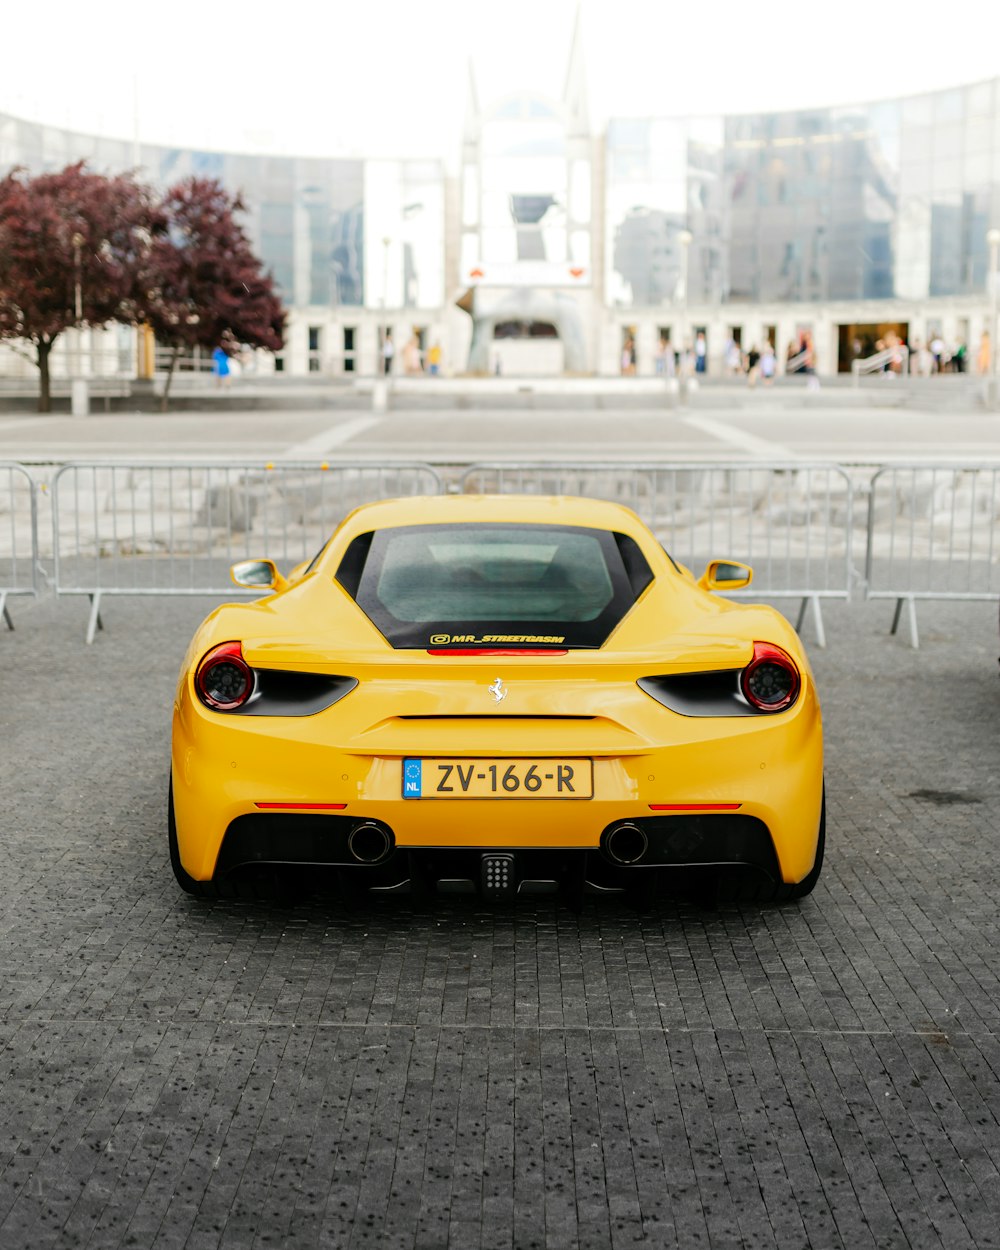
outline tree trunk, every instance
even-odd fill
[[[171,358],[162,396],[160,406],[161,412],[166,412],[168,408],[169,393],[175,368],[181,349],[181,345],[175,345]]]
[[[51,395],[49,363],[53,340],[42,338],[37,342],[37,363],[40,373],[40,386],[37,411],[41,413],[51,413]]]

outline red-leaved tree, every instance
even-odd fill
[[[163,224],[150,192],[130,174],[108,176],[91,172],[82,161],[57,172],[32,177],[19,167],[0,179],[0,339],[31,344],[40,375],[38,411],[50,412],[50,353],[59,334],[72,325],[103,326],[114,321],[132,323],[136,318],[145,288],[144,275],[152,242]]]
[[[183,349],[241,344],[277,351],[283,345],[284,309],[236,216],[245,210],[241,197],[231,195],[215,180],[190,178],[168,189],[159,207],[168,225],[165,233],[157,238],[151,248],[144,316],[160,343],[173,348],[161,405],[166,410],[175,364]]]

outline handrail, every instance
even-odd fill
[[[803,350],[803,351],[785,361],[785,375],[789,374],[799,372],[808,361],[810,354],[810,350]]]
[[[852,363],[852,373],[855,385],[859,384],[861,374],[883,371],[885,366],[898,362],[901,367],[900,372],[905,374],[908,370],[908,364],[909,348],[903,343],[880,351],[869,357],[855,359]]]

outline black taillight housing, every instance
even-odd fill
[[[781,648],[771,643],[755,641],[753,658],[742,672],[740,678],[740,688],[748,703],[755,709],[762,712],[779,712],[787,709],[796,701],[801,685],[801,677],[797,666],[791,656]]]
[[[253,693],[255,684],[254,673],[244,659],[240,642],[233,641],[220,644],[207,653],[197,668],[195,676],[195,687],[201,701],[210,708],[221,711],[233,711],[244,705]]]

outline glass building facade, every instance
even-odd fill
[[[997,80],[955,89],[876,103],[708,119],[621,119],[610,122],[607,134],[607,297],[613,306],[650,305],[671,301],[679,280],[678,234],[685,228],[692,233],[688,298],[693,302],[799,303],[844,300],[924,299],[975,294],[984,290],[988,260],[985,232],[1000,220],[1000,103]]]
[[[733,260],[731,294],[736,297],[793,300],[923,298],[966,294],[983,290],[987,263],[986,232],[994,211],[1000,167],[995,82],[930,95],[855,107],[728,120],[726,150]]]
[[[34,174],[58,170],[75,161],[85,161],[95,170],[113,172],[136,167],[144,178],[162,189],[191,176],[217,179],[232,192],[240,193],[247,211],[242,223],[287,303],[293,306],[361,306],[364,302],[364,163],[359,160],[318,159],[203,151],[144,144],[71,132],[0,114],[0,173],[22,164]]]
[[[694,302],[719,302],[726,297],[728,266],[723,168],[724,125],[720,119],[612,119],[606,137],[605,241],[607,302],[615,308],[671,303],[681,295],[683,262],[681,236],[687,230],[693,235],[688,254],[687,299]]]
[[[452,180],[439,160],[326,159],[193,150],[90,136],[0,114],[0,174],[17,164],[42,173],[82,159],[98,170],[137,169],[162,188],[191,175],[216,178],[245,201],[247,233],[289,308],[290,370],[374,370],[384,329],[443,344],[453,370],[474,366],[469,291],[497,337],[521,321],[575,342],[573,371],[616,372],[622,335],[644,341],[638,371],[650,368],[654,342],[666,329],[708,327],[716,349],[741,323],[749,337],[793,338],[799,326],[813,325],[831,370],[853,325],[904,322],[926,334],[952,317],[957,339],[981,334],[988,301],[988,228],[1000,225],[1000,79],[911,97],[827,108],[708,117],[612,118],[600,136],[590,129],[582,87],[559,102],[522,94],[469,112],[457,176]],[[550,299],[527,301],[532,288]]]

